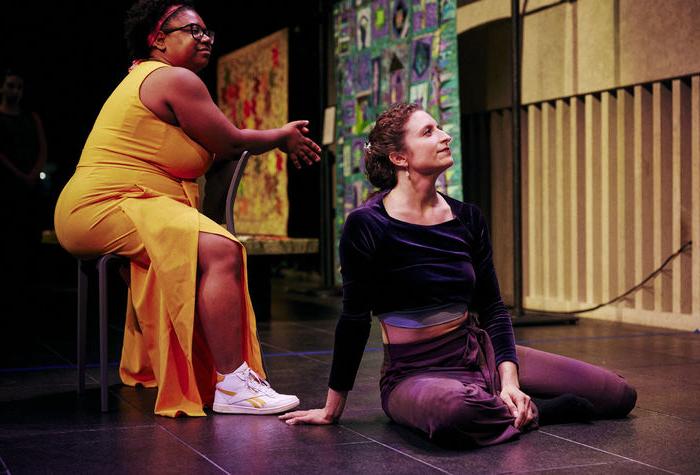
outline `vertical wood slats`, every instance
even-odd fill
[[[692,239],[696,250],[700,245],[700,76],[684,78],[529,105],[522,111],[523,261],[525,308],[551,311],[573,310],[603,302],[619,295],[642,280],[683,244]],[[624,301],[588,315],[634,322],[637,315],[645,315],[636,322],[653,325],[653,314],[664,315],[659,321],[668,326],[694,329],[700,327],[700,255],[699,251],[684,253],[649,284]],[[512,193],[504,191],[513,187],[508,162],[510,154],[510,120],[501,112],[491,112],[491,134],[492,231],[495,253],[504,294],[512,298]]]
[[[541,215],[542,205],[539,192],[541,188],[541,162],[540,158],[541,152],[541,109],[537,106],[533,105],[528,107],[528,146],[527,150],[528,162],[528,186],[522,190],[528,194],[528,206],[523,211],[529,218],[528,228],[522,231],[529,236],[529,246],[523,250],[528,254],[528,267],[523,271],[527,273],[530,293],[528,295],[531,305],[542,305],[543,291],[543,263],[541,225]]]
[[[532,294],[529,276],[530,256],[528,251],[530,247],[531,241],[530,235],[525,231],[530,228],[529,213],[525,211],[529,209],[529,194],[530,184],[528,172],[529,168],[529,158],[528,153],[522,152],[529,149],[529,118],[526,110],[522,110],[520,122],[521,126],[521,193],[522,197],[521,201],[522,251],[522,282],[523,304],[525,305],[530,295]],[[510,281],[508,284],[513,285]]]
[[[584,142],[584,102],[582,98],[573,98],[572,103],[572,132],[576,138],[571,147],[572,153],[572,181],[575,185],[575,191],[572,195],[572,206],[576,208],[574,226],[575,238],[572,243],[573,255],[576,259],[572,271],[576,284],[576,299],[573,306],[574,309],[579,308],[586,300],[587,290],[587,282],[585,278],[586,258],[585,234],[586,230],[585,209],[586,205],[585,192],[585,165]]]
[[[552,140],[553,134],[552,125],[552,108],[550,103],[546,102],[540,106],[540,125],[539,129],[540,149],[539,153],[540,163],[538,178],[541,184],[536,189],[539,201],[540,232],[542,237],[555,235],[554,229],[551,225],[551,217],[552,207],[551,193],[553,186],[551,178],[551,171],[553,163],[552,156]],[[554,275],[554,270],[552,266],[552,239],[540,239],[540,256],[548,256],[548,259],[541,259],[541,292],[544,299],[552,299],[551,285]]]
[[[672,235],[671,220],[673,213],[670,205],[673,194],[671,178],[673,168],[671,158],[671,120],[670,91],[666,84],[659,82],[652,84],[652,121],[653,125],[652,154],[653,210],[653,260],[651,264],[651,269],[655,267],[673,252],[670,239]],[[664,272],[655,279],[653,291],[654,301],[653,309],[657,311],[672,311],[672,304],[670,296],[671,288],[670,272]]]
[[[618,202],[617,215],[618,219],[617,248],[620,280],[615,295],[620,295],[635,285],[635,263],[636,249],[634,245],[636,233],[635,222],[635,213],[631,211],[635,208],[634,141],[634,102],[633,91],[629,89],[622,89],[617,92],[617,131],[619,135],[617,142],[617,158]],[[629,308],[635,308],[635,296],[631,298],[627,298],[624,305]]]
[[[615,289],[618,275],[617,256],[615,248],[616,228],[617,222],[614,218],[616,209],[617,196],[616,191],[616,142],[617,136],[615,115],[616,101],[616,95],[605,91],[601,96],[600,144],[601,148],[600,159],[600,167],[601,197],[598,207],[601,218],[599,235],[600,243],[600,259],[598,263],[601,269],[607,267],[608,271],[600,274],[600,290],[599,301],[607,301],[616,295],[611,289]]]
[[[635,282],[639,282],[653,270],[653,242],[652,238],[654,213],[652,171],[652,127],[651,112],[652,104],[650,87],[642,86],[634,86],[634,132],[635,202]],[[653,310],[653,283],[648,285],[641,291],[636,293],[636,303],[635,308],[649,310]]]
[[[568,214],[568,193],[569,177],[565,172],[569,143],[568,138],[569,114],[567,102],[561,99],[556,101],[555,108],[555,144],[554,166],[555,170],[554,181],[555,196],[554,201],[555,211],[554,222],[558,224],[558,236],[555,257],[555,275],[562,275],[565,271],[565,255],[571,252],[570,243],[570,229],[565,224],[565,218]],[[568,279],[554,279],[556,286],[552,291],[563,300],[570,297],[570,287],[566,286]]]
[[[700,315],[700,252],[695,251],[700,245],[700,126],[700,76],[693,76],[691,80],[691,89],[690,93],[691,97],[690,117],[691,141],[691,163],[692,217],[692,225],[691,238],[693,241],[693,248],[691,268],[692,284],[692,297],[691,310],[693,315]]]

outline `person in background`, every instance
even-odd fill
[[[39,180],[47,159],[47,146],[42,122],[38,114],[27,110],[23,107],[24,87],[24,76],[16,69],[5,69],[0,76],[0,192],[1,196],[0,217],[3,227],[0,249],[2,249],[2,264],[5,271],[3,288],[8,297],[9,315],[30,312],[32,299],[29,290],[37,270],[37,257],[41,243],[45,203]]]
[[[197,73],[209,63],[215,37],[189,1],[140,0],[128,11],[125,26],[127,39],[134,61],[129,73],[107,99],[86,142],[76,170],[59,197],[55,211],[55,228],[60,245],[77,257],[114,253],[130,258],[130,293],[120,372],[124,384],[158,387],[155,414],[202,416],[205,405],[220,413],[271,414],[294,408],[300,402],[296,396],[274,392],[266,380],[247,286],[245,250],[233,235],[197,210],[198,188],[195,180],[206,172],[214,160],[237,158],[245,149],[255,155],[277,148],[287,153],[297,167],[318,162],[320,149],[308,136],[308,121],[296,121],[272,130],[237,129],[216,106]]]

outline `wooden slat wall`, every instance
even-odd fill
[[[691,82],[691,88],[690,92],[691,98],[690,116],[691,144],[691,158],[692,178],[691,182],[692,204],[691,208],[692,222],[691,238],[695,240],[693,245],[697,248],[700,235],[700,76],[693,76]],[[691,306],[693,315],[700,315],[700,277],[697,275],[700,270],[700,252],[692,252],[692,258],[690,275],[696,276],[692,281],[692,301]]]
[[[528,109],[528,149],[523,148],[523,154],[527,156],[527,167],[528,185],[522,189],[523,193],[528,195],[527,213],[529,224],[524,230],[524,234],[528,235],[530,243],[522,252],[527,252],[529,264],[523,268],[524,278],[529,282],[530,292],[525,294],[530,301],[530,305],[539,306],[544,305],[544,272],[542,256],[544,252],[542,234],[542,218],[543,204],[541,198],[541,171],[542,162],[540,158],[542,154],[541,137],[541,107],[532,104]]]
[[[634,91],[634,103],[633,114],[634,126],[633,133],[634,139],[633,143],[634,190],[635,202],[634,213],[635,217],[634,224],[635,246],[634,281],[638,282],[652,270],[651,258],[653,254],[652,242],[649,236],[653,228],[653,208],[651,174],[651,122],[650,118],[651,100],[650,90],[643,86],[635,86]],[[640,291],[635,294],[635,308],[651,309],[651,305],[649,301],[652,296],[648,291]]]
[[[555,142],[554,167],[554,223],[565,223],[564,218],[567,214],[569,200],[567,200],[568,194],[569,178],[565,170],[565,162],[568,157],[569,144],[568,133],[569,116],[568,105],[562,100],[557,100],[555,106],[555,128],[554,132]],[[555,273],[560,276],[566,267],[565,256],[571,252],[570,245],[571,234],[569,227],[564,224],[559,229],[560,233],[557,237],[556,248],[554,255]],[[564,279],[554,279],[553,294],[561,296],[568,296],[570,292]]]
[[[598,304],[617,296],[641,281],[684,243],[692,239],[696,250],[700,244],[700,75],[529,105],[522,109],[523,261],[525,308],[552,311],[568,311]],[[674,260],[667,270],[623,302],[581,315],[649,325],[692,330],[700,327],[700,252],[690,250]],[[512,303],[512,226],[511,115],[509,110],[490,112],[489,127],[491,182],[491,218],[495,261],[505,299]]]
[[[499,235],[512,235],[513,208],[512,179],[512,140],[510,134],[512,124],[511,118],[512,114],[509,109],[490,114],[491,167],[492,171],[491,183],[493,188],[492,192],[491,207],[494,216],[499,216]],[[513,252],[512,239],[502,242],[500,252],[494,256],[495,264],[502,271],[499,275],[500,280],[504,282],[512,282],[513,276],[512,256]],[[503,298],[512,302],[512,285],[502,289]]]
[[[617,92],[616,129],[619,135],[616,152],[617,160],[616,176],[618,185],[617,232],[616,236],[618,259],[618,284],[615,294],[620,295],[636,284],[635,276],[635,246],[630,244],[635,241],[635,215],[632,211],[635,207],[634,142],[634,98],[633,91],[629,89],[622,89]],[[634,308],[635,302],[634,297],[626,300],[625,307]]]

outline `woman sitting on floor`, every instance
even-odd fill
[[[356,375],[369,334],[372,312],[381,322],[385,358],[380,383],[382,408],[393,421],[425,432],[431,439],[459,441],[485,446],[505,442],[541,424],[595,418],[611,418],[627,416],[636,403],[636,392],[623,378],[603,368],[515,344],[510,315],[502,301],[495,272],[486,221],[477,207],[451,198],[436,191],[436,180],[453,162],[449,145],[452,138],[440,128],[433,118],[414,104],[396,104],[379,116],[366,144],[365,161],[369,180],[381,190],[348,216],[340,242],[341,271],[343,279],[343,310],[336,328],[334,353],[326,405],[321,409],[296,411],[279,416],[289,424],[329,424],[339,420]]]

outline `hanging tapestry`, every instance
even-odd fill
[[[288,123],[288,33],[285,29],[219,58],[217,71],[218,77],[217,85],[220,109],[238,128],[263,129],[276,128]],[[261,234],[281,236],[287,236],[288,208],[286,155],[276,149],[268,153],[253,157],[249,161],[237,192],[234,211],[237,232],[241,234]]]
[[[451,146],[454,165],[438,178],[438,189],[457,199],[462,199],[462,181],[456,19],[456,0],[344,0],[334,5],[334,25],[337,91],[336,114],[336,149],[338,160],[336,179],[336,264],[338,238],[347,214],[367,199],[372,187],[364,175],[363,147],[377,116],[391,104],[397,102],[415,102],[434,117],[442,127],[453,139]]]

